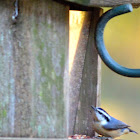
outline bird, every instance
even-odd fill
[[[104,109],[97,107],[91,106],[93,110],[92,112],[93,116],[93,127],[94,131],[101,135],[102,136],[108,138],[113,138],[113,139],[120,136],[124,134],[129,134],[127,133],[132,132],[138,134],[137,132],[132,130],[133,129],[128,128],[131,127],[125,123],[121,121],[116,119],[108,114]]]

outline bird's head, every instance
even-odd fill
[[[101,108],[97,108],[93,106],[91,106],[93,110],[93,117],[95,121],[101,121],[99,122],[104,121],[109,122],[111,118],[109,114],[104,110]]]

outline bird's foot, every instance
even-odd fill
[[[109,137],[105,137],[98,135],[100,136],[95,136],[95,138],[102,140],[111,140],[113,138]]]

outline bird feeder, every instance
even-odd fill
[[[99,17],[103,14],[101,7],[112,7],[127,3],[132,3],[134,7],[140,6],[140,0],[127,0],[127,2],[123,0],[114,1],[104,0],[24,0],[1,0],[0,3],[0,137],[21,137],[44,138],[66,138],[70,135],[76,134],[81,134],[91,136],[95,135],[92,128],[92,117],[90,111],[90,105],[99,106],[100,102],[100,71],[101,67],[100,60],[98,55],[99,49],[96,50],[95,39],[95,30]],[[75,49],[72,65],[69,69],[70,52]],[[70,19],[71,12],[79,12],[79,10],[83,12],[82,16],[75,16],[75,13]],[[79,37],[74,32],[76,28],[79,32]],[[77,43],[73,45],[74,38]]]

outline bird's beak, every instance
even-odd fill
[[[98,121],[98,119],[96,115],[97,110],[96,107],[95,108],[92,104],[91,107],[93,109],[92,113],[94,122],[95,120]]]
[[[92,104],[91,107],[95,112],[96,110],[96,106],[95,108]]]

